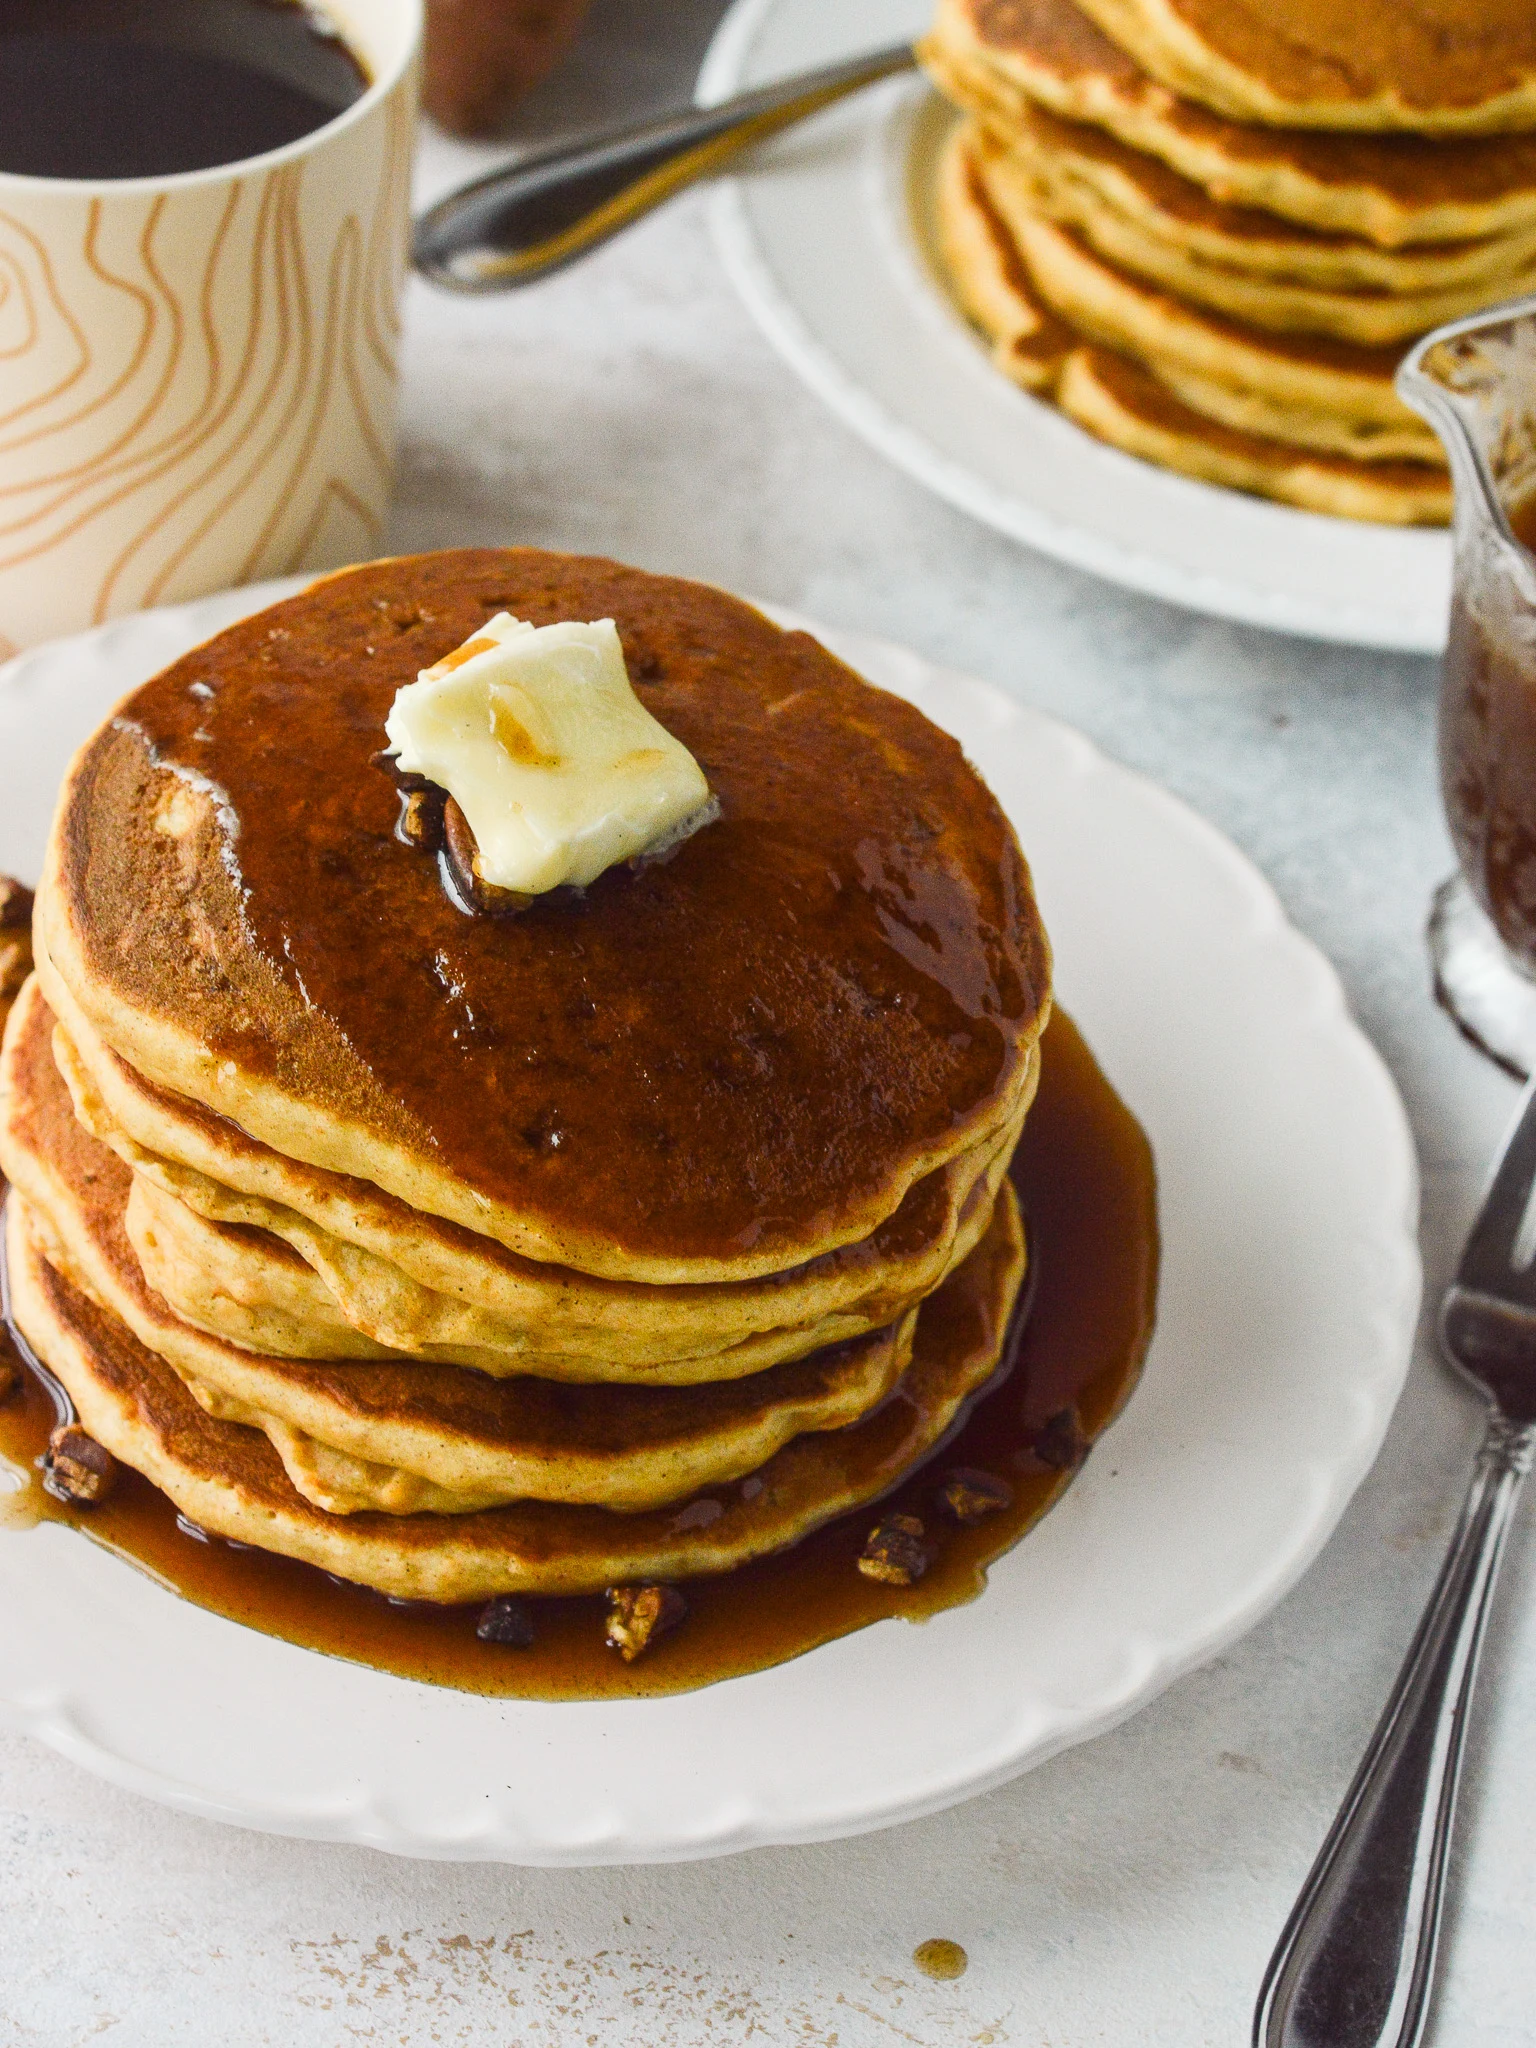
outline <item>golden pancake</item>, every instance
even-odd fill
[[[53,1424],[53,1401],[28,1374],[20,1398],[0,1410],[0,1454],[33,1479],[10,1503],[16,1527],[42,1521],[102,1543],[187,1601],[280,1640],[431,1684],[541,1700],[656,1696],[760,1670],[883,1618],[917,1620],[983,1595],[988,1569],[1049,1511],[1073,1479],[1060,1457],[1098,1439],[1131,1394],[1154,1319],[1157,1276],[1155,1173],[1146,1140],[1064,1015],[1054,1012],[1043,1048],[1042,1089],[1011,1178],[1043,1252],[1027,1319],[1017,1311],[1003,1364],[932,1456],[919,1463],[878,1503],[861,1506],[771,1557],[686,1585],[686,1625],[634,1666],[606,1647],[599,1601],[587,1595],[531,1603],[532,1647],[511,1649],[476,1636],[493,1619],[473,1606],[408,1608],[284,1557],[210,1539],[141,1473],[120,1467],[111,1496],[85,1509],[46,1495],[35,1475]],[[924,1518],[930,1565],[917,1586],[876,1582],[855,1567],[873,1527],[894,1510]],[[972,1468],[1008,1478],[1013,1502],[974,1528],[947,1525],[956,1474]],[[712,1514],[709,1496],[682,1512]]]
[[[1098,437],[1130,454],[1205,481],[1266,496],[1309,511],[1345,518],[1397,524],[1445,524],[1451,513],[1451,487],[1447,475],[1421,463],[1359,463],[1225,428],[1177,401],[1160,382],[1140,366],[1104,348],[1084,348],[1069,357],[1055,395],[1063,411]]]
[[[679,1384],[744,1374],[884,1325],[933,1287],[976,1241],[1018,1131],[1017,1116],[979,1147],[910,1190],[896,1214],[863,1244],[843,1248],[795,1271],[754,1281],[671,1288],[599,1279],[521,1259],[490,1239],[411,1209],[365,1182],[303,1166],[248,1138],[236,1126],[144,1082],[98,1040],[44,960],[40,977],[71,1021],[54,1050],[82,1122],[147,1179],[211,1222],[257,1227],[289,1244],[315,1271],[351,1327],[383,1348],[499,1372],[526,1371],[569,1380],[607,1379]],[[1031,1060],[1025,1108],[1038,1078],[1038,1056]]]
[[[1507,235],[1385,249],[1364,238],[1300,226],[1263,209],[1220,201],[1157,159],[1085,124],[1066,122],[1040,108],[1028,108],[1020,122],[994,127],[983,119],[980,146],[989,167],[989,182],[1006,216],[1008,189],[1050,216],[1081,227],[1102,253],[1203,303],[1222,304],[1198,288],[1208,268],[1252,282],[1264,279],[1321,295],[1326,312],[1329,296],[1387,295],[1402,305],[1402,332],[1416,332],[1409,317],[1431,324],[1526,289],[1536,257],[1536,221]],[[1180,285],[1172,266],[1182,260],[1192,286]]]
[[[1232,121],[1157,84],[1083,13],[1074,0],[939,0],[935,24],[920,53],[937,83],[956,103],[1010,133],[1036,104],[1071,122],[1094,124],[1136,150],[1153,155],[1219,200],[1272,213],[1305,226],[1362,237],[1388,249],[1421,242],[1475,241],[1525,232],[1536,222],[1536,136],[1422,139],[1418,136],[1285,130]]]
[[[48,1013],[33,1000],[6,1039],[0,1094],[0,1164],[26,1202],[49,1261],[181,1375],[212,1412],[265,1427],[302,1493],[310,1493],[288,1457],[295,1436],[343,1457],[320,1504],[337,1512],[372,1504],[401,1514],[425,1507],[453,1511],[516,1499],[560,1499],[628,1509],[673,1501],[701,1486],[743,1477],[804,1430],[837,1430],[885,1397],[909,1361],[915,1308],[891,1328],[755,1377],[684,1389],[583,1386],[573,1389],[407,1360],[332,1368],[251,1354],[182,1323],[147,1282],[125,1229],[130,1170],[79,1125],[50,1053]]]
[[[924,1306],[918,1317],[912,1364],[892,1396],[864,1419],[843,1430],[799,1436],[749,1478],[670,1508],[633,1514],[533,1501],[457,1515],[330,1514],[298,1494],[264,1432],[206,1414],[171,1368],[52,1267],[42,1253],[25,1202],[13,1195],[5,1207],[12,1313],[29,1344],[67,1387],[90,1434],[156,1485],[202,1530],[308,1562],[392,1596],[452,1602],[478,1600],[503,1592],[586,1593],[617,1583],[713,1574],[781,1548],[893,1486],[944,1437],[963,1404],[996,1371],[1024,1264],[1017,1204],[1009,1189],[977,1251]]]
[[[1015,155],[994,148],[982,154],[983,172],[990,197],[1012,232],[1025,235],[1029,219],[1044,217],[1072,228],[1101,257],[1124,272],[1177,295],[1181,300],[1256,327],[1284,334],[1321,335],[1372,348],[1406,342],[1434,326],[1531,288],[1536,279],[1536,264],[1527,250],[1521,267],[1504,276],[1415,291],[1370,287],[1333,290],[1270,274],[1253,275],[1212,260],[1119,209],[1094,188],[1049,168],[1037,171]],[[1268,250],[1279,256],[1285,233],[1278,222]]]
[[[1181,373],[1256,394],[1272,406],[1343,419],[1363,428],[1384,427],[1400,433],[1411,416],[1393,388],[1397,351],[1356,347],[1333,339],[1272,334],[1187,304],[1104,261],[1074,232],[1037,216],[1021,215],[1008,224],[1036,289],[1051,308],[1088,336],[1157,370],[1166,365]]]
[[[335,1513],[372,1505],[394,1513],[459,1512],[517,1499],[548,1499],[630,1510],[660,1505],[752,1472],[795,1435],[851,1423],[888,1394],[910,1359],[915,1308],[894,1327],[755,1377],[696,1388],[558,1387],[530,1378],[493,1380],[475,1372],[413,1361],[335,1366],[260,1356],[210,1337],[181,1321],[148,1285],[124,1226],[132,1175],[115,1156],[79,1126],[51,1057],[47,1013],[34,1001],[7,1036],[0,1090],[0,1165],[23,1198],[50,1263],[177,1371],[211,1413],[265,1428],[300,1491]]]
[[[1064,360],[1081,339],[1079,332],[1045,306],[1032,284],[1019,252],[987,195],[974,159],[977,132],[969,123],[950,132],[939,160],[936,197],[936,225],[940,252],[948,279],[962,308],[990,339],[996,365],[1024,390],[1053,393]]]
[[[967,132],[959,130],[946,147],[939,192],[943,248],[961,303],[993,341],[996,366],[1033,391],[1056,397],[1072,363],[1073,417],[1117,446],[1211,481],[1264,492],[1313,509],[1337,510],[1344,502],[1372,509],[1350,514],[1393,522],[1448,517],[1449,483],[1442,465],[1418,460],[1426,443],[1438,453],[1439,443],[1425,431],[1307,410],[1286,397],[1234,385],[1159,358],[1152,371],[1162,392],[1149,390],[1143,371],[1137,406],[1128,409],[1129,388],[1121,378],[1122,401],[1111,408],[1089,358],[1103,354],[1044,306],[1011,238],[969,163]],[[1034,345],[1020,374],[1012,337],[1034,321]],[[1345,459],[1344,465],[1310,462],[1311,454]],[[1232,435],[1260,443],[1242,448]],[[972,287],[979,273],[985,288]]]
[[[280,1237],[256,1225],[212,1222],[198,1215],[147,1174],[131,1173],[123,1226],[148,1284],[184,1322],[250,1350],[307,1360],[386,1359],[400,1356],[403,1347],[388,1345],[353,1327],[316,1271]],[[444,1361],[476,1365],[475,1359]]]
[[[1324,129],[1404,130],[1427,135],[1527,130],[1536,127],[1536,12],[1522,0],[1300,0],[1265,0],[1262,5],[1226,0],[1078,0],[1084,11],[1156,80],[1239,120]]]
[[[1436,500],[1444,509],[1436,518],[1449,519],[1450,490],[1443,449],[1436,436],[1414,434],[1409,428],[1370,422],[1360,423],[1325,413],[1311,413],[1258,392],[1235,387],[1164,362],[1152,372],[1140,367],[1186,408],[1219,427],[1284,445],[1300,454],[1311,453],[1345,458],[1354,466],[1381,471],[1389,465],[1407,465],[1405,479],[1414,495],[1427,488],[1439,494]],[[1375,482],[1390,493],[1396,487],[1378,474]]]
[[[1048,952],[1012,827],[953,741],[906,703],[871,687],[804,634],[784,632],[726,593],[598,561],[523,550],[458,550],[348,570],[228,630],[136,692],[75,758],[56,817],[37,914],[50,965],[107,1044],[148,1079],[217,1111],[284,1156],[360,1178],[526,1257],[665,1286],[755,1278],[871,1235],[915,1185],[1004,1123],[1020,1104],[1048,1002]],[[532,621],[615,618],[643,701],[704,766],[722,813],[663,865],[608,870],[577,903],[541,899],[516,918],[466,917],[448,897],[433,863],[395,837],[396,792],[371,763],[394,692],[500,608]]]
[[[299,1359],[412,1357],[472,1367],[501,1378],[524,1373],[547,1379],[654,1386],[740,1380],[753,1354],[768,1366],[885,1327],[871,1320],[872,1311],[824,1318],[813,1330],[772,1331],[723,1353],[639,1367],[627,1359],[607,1368],[601,1356],[582,1360],[574,1373],[569,1359],[503,1341],[494,1320],[450,1297],[430,1295],[392,1267],[388,1288],[338,1294],[281,1236],[264,1228],[214,1221],[196,1212],[142,1172],[134,1174],[124,1225],[149,1282],[184,1322],[243,1347]],[[967,1256],[984,1231],[1013,1147],[1012,1133],[971,1193],[940,1277]],[[916,1291],[894,1301],[888,1321],[922,1298]],[[457,1333],[458,1341],[417,1341],[422,1330]],[[336,1246],[320,1252],[328,1269],[334,1271]],[[406,1313],[392,1319],[387,1310],[403,1300]],[[488,1336],[483,1345],[462,1336],[465,1330]],[[365,1318],[367,1330],[348,1320],[348,1310]],[[340,1266],[350,1274],[354,1262],[343,1258]]]

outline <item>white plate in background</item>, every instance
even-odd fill
[[[1321,955],[1287,923],[1269,886],[1225,838],[1148,780],[1111,764],[1074,730],[889,644],[852,633],[820,632],[829,647],[959,736],[1018,825],[1056,951],[1059,993],[1154,1143],[1164,1260],[1157,1332],[1140,1386],[1061,1504],[995,1567],[983,1598],[918,1626],[888,1620],[773,1670],[673,1699],[565,1704],[492,1700],[434,1688],[301,1650],[200,1610],[61,1525],[0,1534],[0,1718],[117,1783],[186,1810],[263,1829],[432,1857],[566,1865],[679,1859],[854,1833],[942,1809],[1115,1724],[1256,1622],[1314,1558],[1375,1455],[1407,1369],[1419,1295],[1414,1153],[1399,1099]],[[70,754],[121,693],[279,589],[271,585],[134,617],[21,656],[0,672],[0,869],[35,880],[58,779]]]
[[[922,217],[946,110],[924,82],[908,79],[873,88],[759,150],[746,174],[721,182],[712,197],[712,223],[725,266],[759,324],[800,375],[851,428],[930,489],[1015,539],[1116,582],[1215,616],[1325,640],[1436,653],[1445,640],[1451,565],[1449,534],[1322,517],[1176,475],[1107,447],[1003,377],[936,277]],[[932,14],[930,0],[737,0],[718,31],[699,79],[703,101],[921,33]]]

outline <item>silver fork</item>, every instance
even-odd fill
[[[1271,1959],[1254,2017],[1254,2048],[1417,2048],[1427,2022],[1451,1835],[1472,1693],[1501,1556],[1536,1436],[1536,1087],[1529,1086],[1440,1312],[1440,1339],[1449,1362],[1488,1400],[1490,1420],[1455,1535],[1389,1701]]]

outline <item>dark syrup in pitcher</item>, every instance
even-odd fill
[[[1439,738],[1442,793],[1449,826],[1463,873],[1509,951],[1527,971],[1536,975],[1536,623],[1519,612],[1514,599],[1502,606],[1470,604],[1459,590],[1453,600],[1444,669]],[[1514,538],[1536,556],[1536,498],[1536,494],[1505,510]]]
[[[234,163],[284,146],[327,124],[362,95],[369,82],[361,63],[322,11],[299,0],[0,0],[0,171],[61,179],[108,180],[169,175]]]

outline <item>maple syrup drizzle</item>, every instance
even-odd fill
[[[1043,1424],[1071,1408],[1090,1443],[1117,1414],[1134,1386],[1152,1330],[1158,1262],[1154,1167],[1145,1135],[1098,1068],[1071,1022],[1058,1013],[1047,1030],[1040,1088],[1011,1170],[1026,1216],[1033,1268],[1028,1314],[1016,1317],[1002,1365],[944,1444],[880,1504],[842,1518],[786,1551],[728,1574],[686,1584],[690,1615],[682,1627],[629,1666],[603,1645],[603,1602],[592,1597],[529,1599],[537,1640],[527,1649],[482,1642],[474,1634],[481,1605],[451,1607],[392,1601],[293,1561],[207,1537],[139,1474],[121,1465],[111,1496],[91,1509],[72,1508],[44,1493],[38,1465],[58,1416],[48,1390],[30,1370],[0,1410],[0,1541],[39,1521],[70,1525],[199,1606],[297,1645],[423,1681],[483,1694],[552,1700],[665,1695],[771,1666],[890,1615],[918,1619],[977,1597],[993,1560],[1012,1547],[1061,1495],[1073,1475],[1036,1455]],[[927,1574],[911,1588],[882,1584],[859,1574],[855,1561],[875,1520],[891,1511],[920,1515],[936,1554]],[[1006,1480],[1012,1505],[970,1528],[951,1526],[934,1505],[938,1486],[954,1467],[978,1468]]]
[[[607,563],[524,550],[454,550],[352,569],[221,633],[136,691],[84,752],[60,803],[61,910],[82,948],[82,969],[137,1013],[166,1016],[267,1101],[296,1087],[321,1119],[339,1118],[468,1205],[458,1219],[555,1260],[657,1285],[778,1271],[870,1229],[870,1203],[911,1167],[974,1145],[1013,1103],[1050,976],[1043,934],[1011,826],[955,742],[906,702],[872,687],[805,634],[786,633],[728,594]],[[369,766],[397,691],[501,609],[533,624],[614,618],[641,701],[703,766],[723,813],[664,866],[608,869],[575,904],[540,898],[515,917],[465,915],[444,890],[437,865],[397,839],[393,781]],[[219,801],[177,841],[157,828],[144,792],[164,774]],[[181,862],[193,862],[198,922],[186,923]]]

